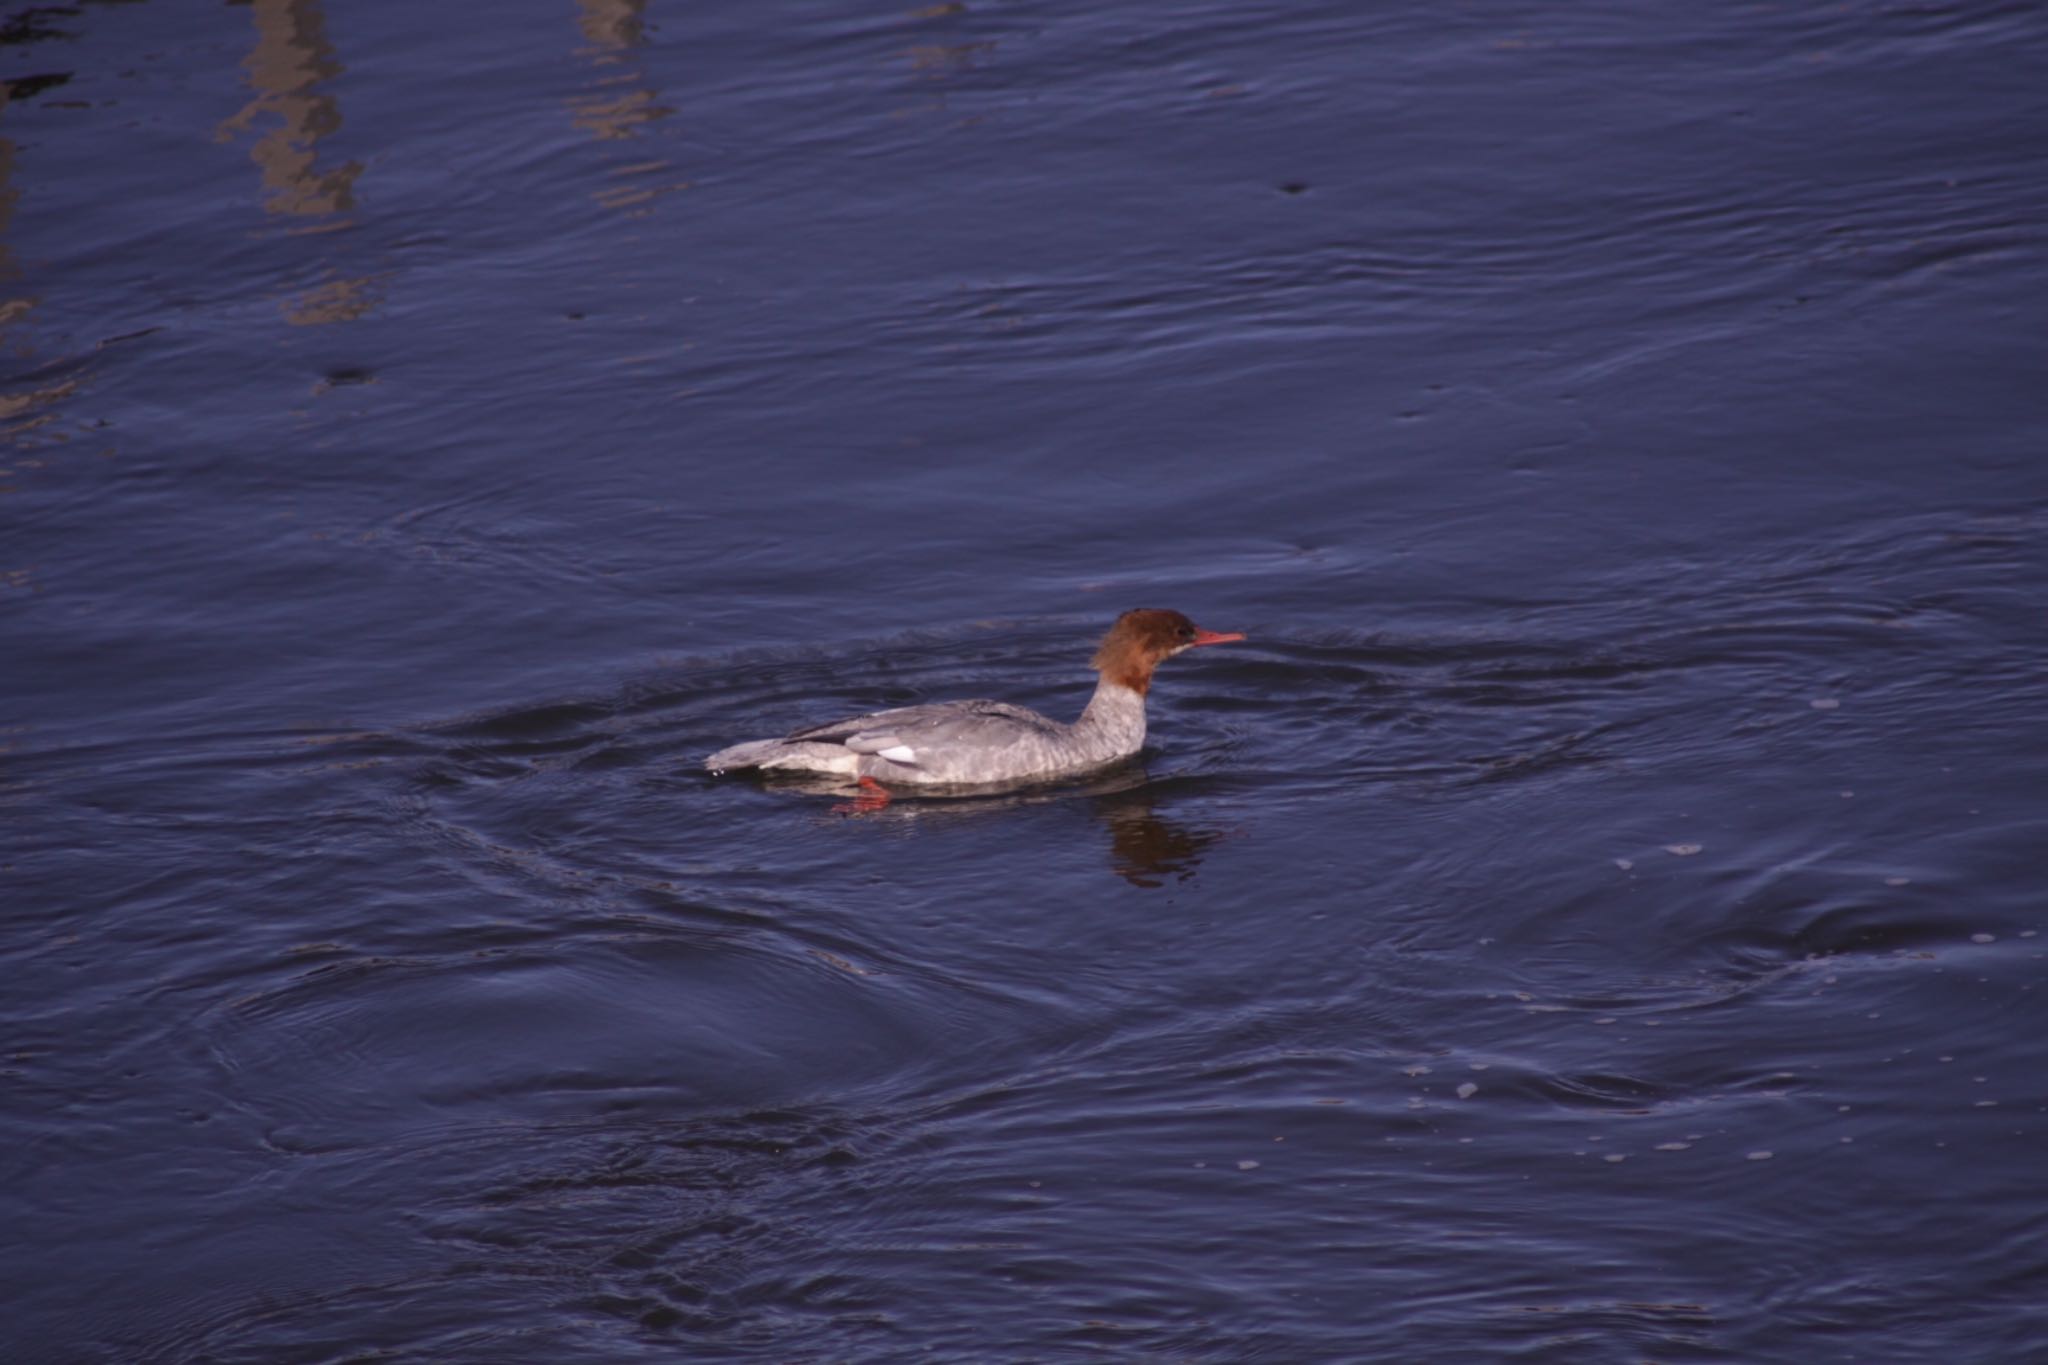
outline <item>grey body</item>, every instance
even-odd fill
[[[712,772],[749,769],[800,771],[870,778],[887,784],[980,786],[1051,779],[1091,771],[1130,757],[1142,747],[1146,731],[1144,694],[1104,676],[1079,720],[1069,725],[1007,703],[980,700],[937,703],[882,711],[800,730],[784,737],[736,744],[711,755],[704,764]]]

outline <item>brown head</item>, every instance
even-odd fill
[[[1092,665],[1108,680],[1143,695],[1148,691],[1152,673],[1160,662],[1189,648],[1243,640],[1243,634],[1210,632],[1199,628],[1182,613],[1165,609],[1133,609],[1122,614],[1100,644]]]

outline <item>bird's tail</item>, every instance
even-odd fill
[[[741,743],[712,754],[705,760],[704,767],[714,773],[747,769],[781,769],[827,774],[853,774],[859,771],[860,755],[840,744],[792,738],[778,738]]]
[[[772,760],[789,747],[781,738],[738,743],[710,755],[704,760],[704,767],[713,773],[772,766]]]

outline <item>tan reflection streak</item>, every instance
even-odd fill
[[[68,440],[68,435],[53,429],[61,404],[77,392],[80,382],[75,379],[49,384],[36,389],[0,395],[0,451],[5,451],[4,464],[0,464],[0,496],[18,491],[17,477],[49,467],[41,453]]]
[[[76,391],[77,381],[66,381],[44,388],[0,396],[0,422],[6,422],[56,404]]]
[[[589,41],[602,47],[613,49],[637,47],[644,41],[644,12],[646,0],[577,0],[583,13],[579,20],[579,28]]]
[[[319,0],[252,0],[258,39],[244,65],[257,97],[217,129],[216,140],[225,141],[272,114],[281,124],[259,139],[251,151],[268,191],[265,206],[270,213],[307,216],[340,213],[353,207],[353,185],[363,166],[354,160],[324,172],[317,165],[319,142],[343,124],[339,104],[332,95],[319,93],[319,86],[345,70],[327,39]]]
[[[353,321],[371,312],[381,303],[381,276],[373,275],[357,278],[334,278],[283,303],[283,312],[288,323],[299,327]]]
[[[986,40],[951,44],[916,44],[907,50],[914,70],[929,72],[958,70],[972,67],[991,54],[996,46],[994,41]]]
[[[669,107],[659,104],[654,93],[646,89],[630,89],[616,95],[598,94],[575,98],[570,101],[575,126],[602,140],[613,140],[631,137],[641,126],[665,117],[674,111]],[[617,79],[630,82],[635,77],[628,75]]]
[[[587,91],[567,101],[575,128],[601,141],[614,142],[635,138],[649,124],[673,115],[673,107],[663,104],[630,52],[644,43],[646,0],[579,0],[579,29],[589,45],[578,53],[595,68],[595,79]],[[666,161],[654,160],[610,168],[609,175],[617,184],[596,191],[594,197],[601,207],[635,216],[649,212],[654,201],[688,187],[689,181],[658,178],[675,169]]]
[[[4,234],[11,221],[19,196],[19,191],[11,184],[16,148],[11,139],[0,138],[0,234]],[[19,273],[3,241],[0,241],[0,277],[11,278]],[[0,84],[0,110],[4,110],[7,102],[6,87]]]
[[[14,261],[4,239],[18,201],[19,191],[11,184],[16,146],[10,139],[0,138],[0,280],[15,279],[22,273]],[[32,295],[0,299],[0,330],[12,324],[33,309],[37,301]],[[4,108],[7,101],[4,86],[0,86],[0,108]]]

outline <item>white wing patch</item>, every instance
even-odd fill
[[[916,765],[916,752],[908,745],[898,743],[889,747],[876,751],[879,756],[894,762],[909,765]]]

